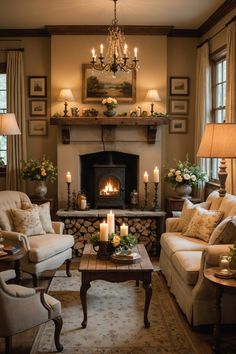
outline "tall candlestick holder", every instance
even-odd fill
[[[145,210],[143,211],[148,210],[147,201],[147,187],[148,183],[146,182],[144,182],[144,205],[143,210]]]
[[[71,182],[66,182],[67,184],[67,209],[66,209],[67,211],[72,210],[71,203],[71,197],[70,186]]]
[[[153,211],[157,211],[161,209],[160,208],[158,202],[158,187],[159,183],[158,182],[154,182],[155,190],[154,194],[153,207]]]

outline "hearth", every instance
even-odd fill
[[[111,152],[101,152],[93,154],[88,154],[81,156],[81,185],[82,189],[86,194],[91,207],[98,208],[124,208],[130,204],[130,194],[133,189],[137,189],[137,176],[138,156],[119,152],[109,151]]]

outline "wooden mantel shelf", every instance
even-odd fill
[[[155,143],[157,127],[169,123],[169,118],[165,117],[133,117],[109,117],[111,118],[103,117],[70,117],[66,118],[60,117],[53,117],[49,119],[51,125],[56,125],[61,126],[62,132],[62,138],[63,144],[70,144],[70,127],[73,126],[83,125],[84,126],[93,126],[91,125],[99,126],[103,129],[107,127],[126,126],[147,126],[147,143],[151,144]]]

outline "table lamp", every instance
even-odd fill
[[[158,90],[154,89],[149,89],[147,93],[146,98],[149,101],[151,101],[151,115],[153,115],[154,111],[154,102],[159,102],[161,101]]]
[[[210,123],[207,124],[197,153],[197,157],[214,158],[221,158],[218,174],[220,183],[219,196],[224,197],[226,193],[225,185],[227,177],[226,167],[226,158],[236,158],[236,123]]]
[[[67,113],[68,113],[67,107],[68,103],[68,101],[73,101],[74,99],[71,89],[61,89],[59,94],[58,99],[60,101],[64,101],[65,108],[64,111],[64,116],[62,117],[68,117]]]
[[[14,113],[4,113],[0,114],[0,135],[20,135],[21,133],[17,123],[16,118]]]

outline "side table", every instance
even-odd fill
[[[18,285],[21,281],[21,275],[20,260],[27,254],[27,250],[23,248],[19,248],[21,249],[16,253],[12,255],[9,254],[4,256],[0,256],[0,263],[5,263],[9,264],[13,263],[16,274],[16,282]]]
[[[208,268],[204,270],[204,277],[213,284],[216,288],[215,314],[215,321],[213,331],[213,345],[212,349],[214,354],[219,354],[221,353],[220,348],[220,334],[221,314],[221,300],[224,292],[227,292],[236,294],[236,280],[235,278],[229,279],[225,279],[219,278],[215,276],[215,272],[219,271],[220,269],[216,267],[215,268],[211,267],[213,268]]]
[[[180,211],[182,210],[185,199],[184,199],[177,197],[167,197],[166,200],[166,210],[168,214],[168,216],[172,216],[172,212],[175,211]],[[200,203],[203,201],[199,198],[190,198],[189,200],[194,204]]]

